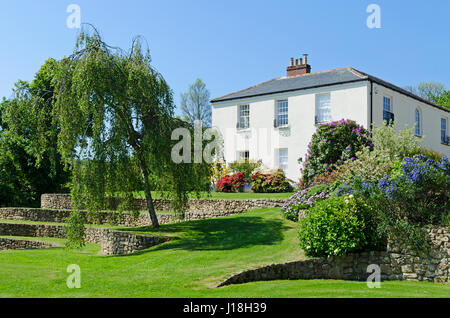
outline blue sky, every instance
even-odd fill
[[[217,97],[283,75],[291,57],[300,57],[304,53],[308,53],[313,72],[340,67],[350,66],[379,77],[402,87],[424,81],[438,81],[450,88],[450,26],[448,20],[450,1],[434,0],[423,1],[361,0],[337,1],[333,0],[297,1],[231,0],[224,1],[206,0],[160,1],[48,0],[36,1],[2,0],[0,4],[0,96],[11,97],[11,88],[18,79],[31,80],[35,73],[48,57],[59,59],[72,53],[78,30],[66,27],[67,5],[76,4],[80,5],[82,22],[91,23],[99,29],[105,41],[111,45],[128,49],[134,36],[141,35],[145,37],[150,47],[154,66],[162,73],[172,88],[177,104],[181,92],[186,91],[189,84],[199,77],[204,81],[211,92],[211,97]],[[366,7],[373,2],[381,7],[381,29],[369,29],[366,25]]]

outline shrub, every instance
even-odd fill
[[[367,130],[353,121],[341,119],[343,120],[320,125],[312,137],[305,160],[302,171],[303,171],[302,179],[303,183],[307,185],[311,183],[316,176],[333,170],[338,166],[342,164],[349,159],[356,160],[356,153],[366,146],[372,147],[370,134]]]
[[[394,162],[390,174],[375,182],[366,181],[356,178],[350,183],[342,185],[336,193],[337,197],[352,194],[359,197],[367,203],[371,210],[370,218],[373,224],[376,224],[378,236],[393,237],[402,241],[404,246],[410,246],[417,249],[425,249],[428,245],[423,225],[432,224],[449,225],[450,197],[450,164],[447,157],[443,157],[438,163],[421,155]]]
[[[224,177],[230,174],[231,172],[228,168],[226,164],[223,160],[217,160],[219,161],[214,161],[211,168],[212,169],[211,174],[211,182],[215,184]]]
[[[343,165],[339,167],[335,173],[338,180],[347,183],[351,182],[356,178],[367,181],[376,182],[388,174],[392,168],[392,163],[403,158],[416,155],[420,149],[420,142],[413,132],[413,130],[406,127],[396,134],[396,130],[395,125],[374,127],[373,134],[373,147],[368,146],[363,148],[356,155],[358,160],[349,160]]]
[[[262,165],[262,161],[261,160],[257,161],[251,160],[241,160],[239,161],[233,162],[229,164],[229,167],[233,173],[242,173],[244,178],[244,182],[247,183],[251,183],[252,179],[251,177],[254,170],[258,169]]]
[[[435,161],[440,161],[443,157],[444,155],[438,152],[431,149],[423,148],[421,148],[418,154],[420,154],[426,157]]]
[[[244,185],[244,180],[243,175],[242,173],[238,173],[230,176],[226,176],[219,180],[217,184],[217,191],[222,192],[234,192],[241,191]]]
[[[300,247],[305,250],[307,255],[319,257],[331,255],[344,255],[348,253],[361,251],[373,245],[374,245],[372,229],[366,226],[364,219],[364,213],[360,210],[365,208],[363,204],[350,195],[343,197],[333,197],[318,202],[307,212],[306,217],[300,220],[300,230],[299,235],[300,243]]]
[[[257,173],[252,176],[252,190],[257,193],[277,193],[288,192],[292,191],[292,186],[291,186],[282,169],[279,169],[278,171],[272,174],[265,174]]]
[[[304,211],[312,207],[317,201],[325,199],[330,197],[328,193],[328,186],[321,184],[323,185],[316,185],[308,187],[297,192],[285,201],[281,209],[282,213],[285,218],[293,221],[297,221],[304,216]]]

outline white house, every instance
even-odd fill
[[[212,100],[212,126],[218,128],[223,135],[225,161],[232,162],[241,158],[260,159],[269,167],[282,167],[290,179],[298,180],[300,176],[301,161],[307,151],[307,147],[318,123],[343,119],[351,119],[367,128],[373,123],[379,126],[385,120],[395,120],[398,130],[405,126],[414,127],[417,137],[423,139],[423,146],[450,156],[449,135],[450,110],[430,102],[399,87],[378,78],[349,67],[312,73],[305,57],[305,62],[301,59],[291,59],[291,64],[287,69],[287,76],[274,79]]]

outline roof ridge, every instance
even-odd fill
[[[278,77],[255,85],[248,87],[247,88],[232,92],[228,94],[218,97],[212,99],[211,101],[213,101],[224,98],[231,95],[238,93],[243,92],[250,89],[266,84],[271,82],[277,80],[281,79],[281,77]]]

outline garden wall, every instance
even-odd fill
[[[42,222],[49,222],[64,223],[72,211],[68,210],[34,209],[32,208],[0,208],[0,220],[24,220]],[[89,224],[101,224],[106,225],[110,224],[127,227],[146,226],[152,224],[148,213],[139,213],[136,219],[131,213],[123,213],[120,219],[118,212],[98,212],[95,216],[95,220],[87,220],[86,216],[87,212],[81,212],[85,219],[85,223]],[[214,218],[233,215],[244,211],[231,210],[227,211],[190,212],[186,212],[183,220],[181,220],[177,215],[169,213],[157,213],[157,217],[160,224],[166,224],[179,222]]]
[[[411,280],[441,282],[449,282],[450,234],[448,228],[435,228],[429,230],[430,242],[432,246],[426,253],[422,254],[406,249],[402,249],[394,244],[390,244],[385,251],[376,251],[350,254],[345,256],[336,256],[324,258],[318,258],[281,264],[274,264],[251,270],[243,271],[232,276],[219,285],[219,287],[232,284],[237,284],[257,281],[298,279],[327,279],[350,280],[366,280],[371,273],[367,273],[367,265],[374,264],[381,266],[381,280]]]
[[[0,250],[7,250],[28,249],[40,249],[47,248],[60,247],[60,245],[53,243],[25,240],[21,239],[9,238],[0,238]]]
[[[139,235],[102,228],[87,227],[85,230],[87,243],[88,242],[100,244],[102,253],[107,255],[128,254],[168,241],[168,238]],[[0,223],[0,235],[9,236],[43,237],[65,238],[64,230],[62,225],[34,224],[12,223]]]
[[[223,212],[240,213],[250,209],[265,208],[281,207],[285,200],[283,199],[248,199],[240,200],[218,199],[189,199],[187,212],[197,212],[206,213],[214,211],[215,212]],[[61,209],[72,210],[72,201],[70,195],[66,194],[43,194],[41,197],[41,209]],[[172,210],[170,200],[164,199],[153,199],[155,210],[160,211],[168,211]],[[118,202],[111,197],[104,210],[117,210]],[[147,210],[146,201],[145,199],[135,199],[135,203],[138,210]]]

